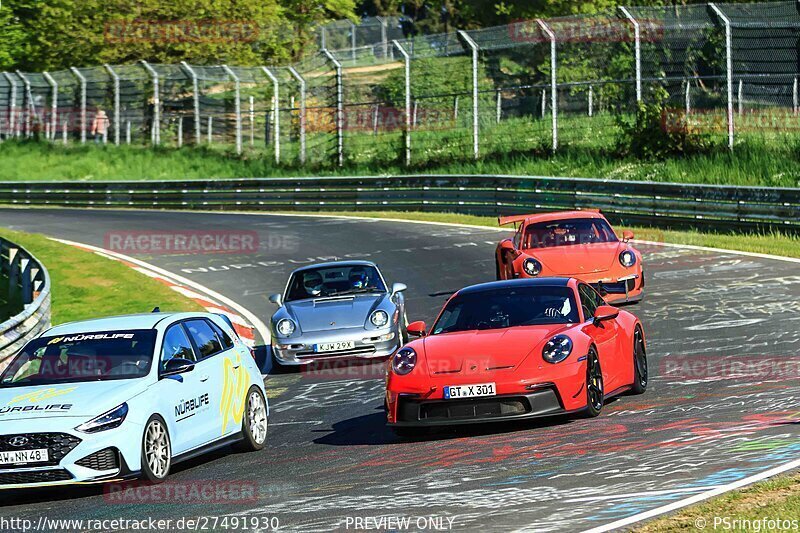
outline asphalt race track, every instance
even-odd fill
[[[575,531],[599,526],[747,477],[797,458],[800,403],[797,357],[800,352],[800,275],[797,264],[768,259],[655,246],[640,246],[645,256],[647,283],[645,301],[630,309],[641,317],[646,329],[651,378],[649,391],[641,397],[624,396],[608,403],[598,419],[549,419],[531,423],[443,431],[414,442],[398,441],[384,425],[381,367],[356,366],[340,374],[282,373],[268,377],[272,414],[267,450],[258,454],[219,453],[178,466],[171,482],[229,480],[256,484],[257,497],[240,501],[202,505],[167,503],[114,503],[104,496],[102,488],[73,488],[2,495],[0,515],[21,517],[100,518],[172,518],[219,515],[278,517],[282,529],[313,531],[354,528],[354,517],[411,516],[414,529],[418,517],[450,517],[454,531]],[[241,303],[266,321],[274,309],[267,297],[282,290],[290,270],[300,265],[335,258],[366,258],[378,262],[388,280],[408,283],[409,318],[431,321],[448,293],[463,286],[494,279],[493,249],[501,234],[493,230],[345,219],[192,213],[1,209],[0,225],[101,246],[109,231],[257,230],[261,244],[257,255],[132,255],[209,287]],[[741,363],[762,362],[757,372]],[[790,372],[782,363],[795,362]]]

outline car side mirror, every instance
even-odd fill
[[[634,239],[634,234],[633,232],[629,230],[624,230],[622,236],[624,242],[627,242]]]
[[[183,374],[194,370],[195,366],[194,362],[190,360],[181,358],[173,358],[167,362],[164,369],[161,373],[161,377],[165,377]]]
[[[392,295],[394,295],[401,292],[406,291],[408,287],[405,284],[401,283],[394,283],[392,286]]]
[[[283,303],[282,295],[280,294],[274,294],[269,297],[269,301],[279,307],[281,307]]]
[[[510,239],[506,239],[501,242],[500,245],[501,250],[508,251],[514,251],[515,247],[512,240]]]
[[[426,335],[426,325],[424,321],[417,321],[410,323],[407,327],[407,331],[409,336],[418,337],[422,337]]]
[[[619,309],[615,307],[607,305],[602,305],[597,307],[594,314],[593,319],[594,324],[598,325],[602,322],[614,319],[618,317],[619,313]]]

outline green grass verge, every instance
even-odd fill
[[[271,149],[247,148],[242,155],[234,154],[229,146],[162,148],[155,149],[142,146],[55,145],[46,143],[8,141],[0,144],[0,181],[65,181],[239,178],[285,176],[400,174],[405,173],[494,174],[583,177],[667,182],[794,187],[800,186],[800,158],[796,143],[787,139],[772,142],[756,137],[741,141],[733,154],[722,148],[712,152],[662,160],[644,160],[613,156],[607,147],[568,143],[555,155],[550,155],[546,146],[549,142],[542,131],[531,131],[530,138],[522,139],[512,131],[486,134],[481,160],[472,161],[470,139],[465,130],[439,132],[420,132],[411,140],[415,165],[406,168],[400,161],[403,140],[398,132],[374,136],[348,132],[345,139],[346,163],[342,168],[333,166],[334,136],[318,134],[309,137],[309,164],[303,167],[295,163],[294,143],[284,142],[283,150],[284,165],[275,165]],[[590,132],[578,129],[572,136]],[[503,130],[511,128],[504,123]]]
[[[765,519],[780,520],[797,520],[800,515],[800,474],[784,476],[756,484],[751,487],[727,494],[698,505],[693,506],[669,516],[652,521],[636,529],[640,533],[699,531],[705,530],[712,531],[778,531],[782,528],[764,526],[754,522]],[[731,527],[733,520],[751,520],[750,524],[740,522],[738,527]],[[729,525],[725,527],[725,519],[730,520]]]
[[[700,246],[800,258],[800,236],[776,232],[761,234],[733,234],[711,233],[696,231],[662,230],[655,228],[630,226],[628,227],[617,227],[618,230],[629,229],[633,231],[637,239],[649,241]],[[492,227],[497,227],[497,219],[492,217],[477,216],[449,213],[399,212],[385,211],[372,211],[368,212],[331,212],[325,213],[335,215],[380,218],[463,224]]]
[[[107,316],[147,312],[157,305],[164,311],[203,311],[198,304],[172,290],[165,285],[138,272],[123,264],[86,251],[53,241],[42,235],[0,229],[1,236],[21,246],[37,257],[48,269],[52,284],[52,324],[56,324],[78,320]]]

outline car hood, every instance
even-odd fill
[[[287,311],[298,323],[302,332],[310,332],[360,327],[364,327],[369,315],[387,295],[383,294],[366,294],[359,295],[290,302],[286,304]]]
[[[525,326],[492,330],[476,330],[427,336],[423,339],[424,351],[430,375],[442,375],[473,372],[481,372],[517,368],[531,352],[531,351],[554,335],[569,327],[564,324]]]
[[[89,419],[101,414],[142,393],[147,387],[145,378],[125,380],[115,380],[99,382],[70,383],[24,387],[0,388],[0,423],[7,421],[40,418],[68,418],[79,417]]]
[[[526,254],[537,259],[546,267],[561,274],[580,277],[581,274],[601,272],[611,269],[618,260],[618,256],[626,247],[625,243],[619,242],[584,244],[543,248],[525,249]]]

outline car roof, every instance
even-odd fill
[[[563,211],[543,213],[532,215],[525,219],[525,224],[554,221],[568,219],[580,218],[605,219],[605,218],[600,212],[592,210],[574,210],[572,211]]]
[[[543,277],[541,278],[523,278],[508,280],[488,282],[465,287],[456,293],[460,295],[519,287],[568,287],[573,278],[565,277]]]
[[[176,319],[197,318],[206,318],[212,315],[208,313],[157,313],[144,313],[92,319],[67,323],[55,326],[44,333],[45,336],[75,334],[93,332],[116,331],[154,329],[158,324],[166,319],[171,319],[167,322],[172,322]]]
[[[318,263],[301,267],[293,271],[293,273],[301,272],[307,270],[312,269],[332,267],[340,267],[363,266],[369,266],[377,268],[376,264],[372,262],[364,260],[347,260],[345,261],[339,261]]]

